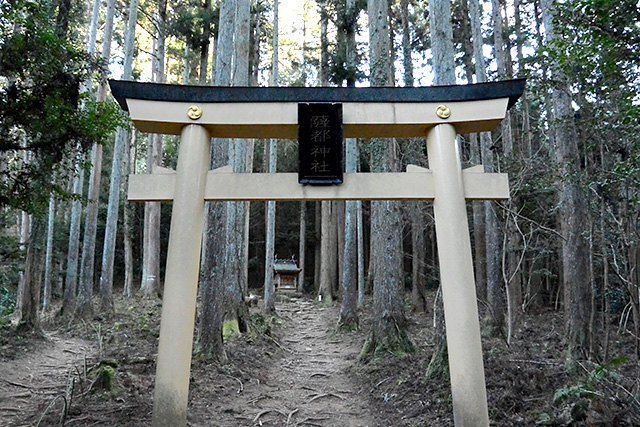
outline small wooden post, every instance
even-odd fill
[[[185,426],[187,409],[192,347],[202,234],[203,227],[206,178],[210,160],[210,134],[204,127],[197,125],[188,125],[183,128],[182,132],[175,184],[165,280],[156,375],[153,418],[153,427],[172,427]]]
[[[437,244],[440,269],[452,394],[455,427],[489,427],[485,380],[471,248],[466,208],[463,177],[456,138],[456,128],[449,124],[439,124],[427,131],[427,149],[430,168],[433,173],[434,187],[434,210]]]

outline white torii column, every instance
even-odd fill
[[[485,380],[471,247],[466,205],[464,183],[456,137],[457,133],[455,127],[449,124],[438,124],[427,132],[427,150],[429,165],[433,175],[434,198],[433,204],[443,301],[455,427],[482,427],[489,426]]]
[[[186,425],[186,416],[197,291],[204,213],[204,198],[207,173],[209,165],[211,136],[207,129],[198,125],[187,125],[182,129],[178,160],[173,191],[173,203],[164,288],[159,345],[157,360],[153,418],[153,425],[157,427],[173,427]]]

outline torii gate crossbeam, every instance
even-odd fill
[[[297,200],[414,199],[433,200],[444,306],[455,425],[459,427],[489,426],[484,373],[469,231],[465,201],[509,198],[507,175],[484,173],[476,167],[462,171],[456,135],[461,133],[492,131],[524,91],[524,79],[475,85],[417,88],[269,88],[201,87],[110,81],[113,94],[140,131],[182,135],[177,170],[162,169],[151,175],[130,177],[129,200],[173,200],[155,387],[153,426],[185,426],[205,200]],[[208,172],[211,138],[297,138],[297,106],[299,102],[343,102],[344,137],[351,138],[392,137],[426,137],[430,169],[408,167],[407,173],[381,174],[345,174],[343,185],[328,188],[297,185],[297,174],[232,174],[227,168]]]

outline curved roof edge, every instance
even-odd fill
[[[248,87],[238,87],[194,86],[136,82],[117,80],[109,80],[112,94],[123,109],[129,111],[125,99],[138,99],[156,101],[210,103],[270,102],[342,102],[386,103],[419,102],[445,102],[468,101],[502,98],[509,98],[508,108],[512,107],[523,93],[526,79],[517,79],[495,82],[460,85],[420,87]]]

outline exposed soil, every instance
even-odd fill
[[[36,344],[35,337],[22,337],[23,342],[13,346],[3,346],[3,356],[11,354],[13,360],[0,362],[0,420],[2,425],[11,426],[25,425],[25,415],[33,412],[34,406],[42,402],[58,400],[64,405],[61,391],[64,387],[66,378],[73,377],[76,369],[84,365],[84,357],[88,354],[95,354],[95,346],[91,343],[81,339],[70,337],[65,337],[53,331],[48,333],[45,341]]]
[[[252,372],[241,366],[226,374],[237,380],[217,387],[211,387],[216,381],[215,375],[211,376],[206,372],[204,376],[194,378],[192,390],[199,398],[191,403],[190,420],[194,425],[248,426],[258,424],[282,426],[289,425],[315,425],[337,427],[370,427],[376,425],[372,408],[368,401],[368,393],[350,371],[364,342],[363,334],[338,335],[334,333],[337,316],[336,308],[319,306],[307,299],[294,297],[278,305],[281,327],[278,340],[272,342],[276,348],[263,348],[266,357],[260,357],[265,363]],[[236,349],[230,357],[237,357]]]
[[[453,426],[450,390],[447,380],[427,380],[424,374],[434,348],[430,316],[423,314],[410,315],[410,333],[417,347],[416,353],[402,358],[390,357],[361,366],[356,360],[369,328],[368,309],[362,317],[360,331],[343,334],[335,332],[339,306],[322,306],[306,296],[280,297],[277,317],[263,319],[254,306],[255,320],[263,332],[229,338],[225,345],[229,362],[221,366],[195,357],[192,368],[188,416],[189,426],[311,426],[332,427]],[[0,330],[0,426],[59,426],[62,419],[67,426],[148,426],[151,418],[160,303],[136,300],[118,300],[115,318],[70,325],[49,318],[46,328],[46,338],[35,336],[18,336],[8,326]],[[563,425],[588,426],[640,426],[640,384],[638,363],[628,342],[613,342],[608,363],[582,362],[581,373],[569,377],[564,368],[564,348],[561,341],[563,321],[555,312],[529,316],[510,347],[501,338],[483,338],[490,418],[495,426]]]

